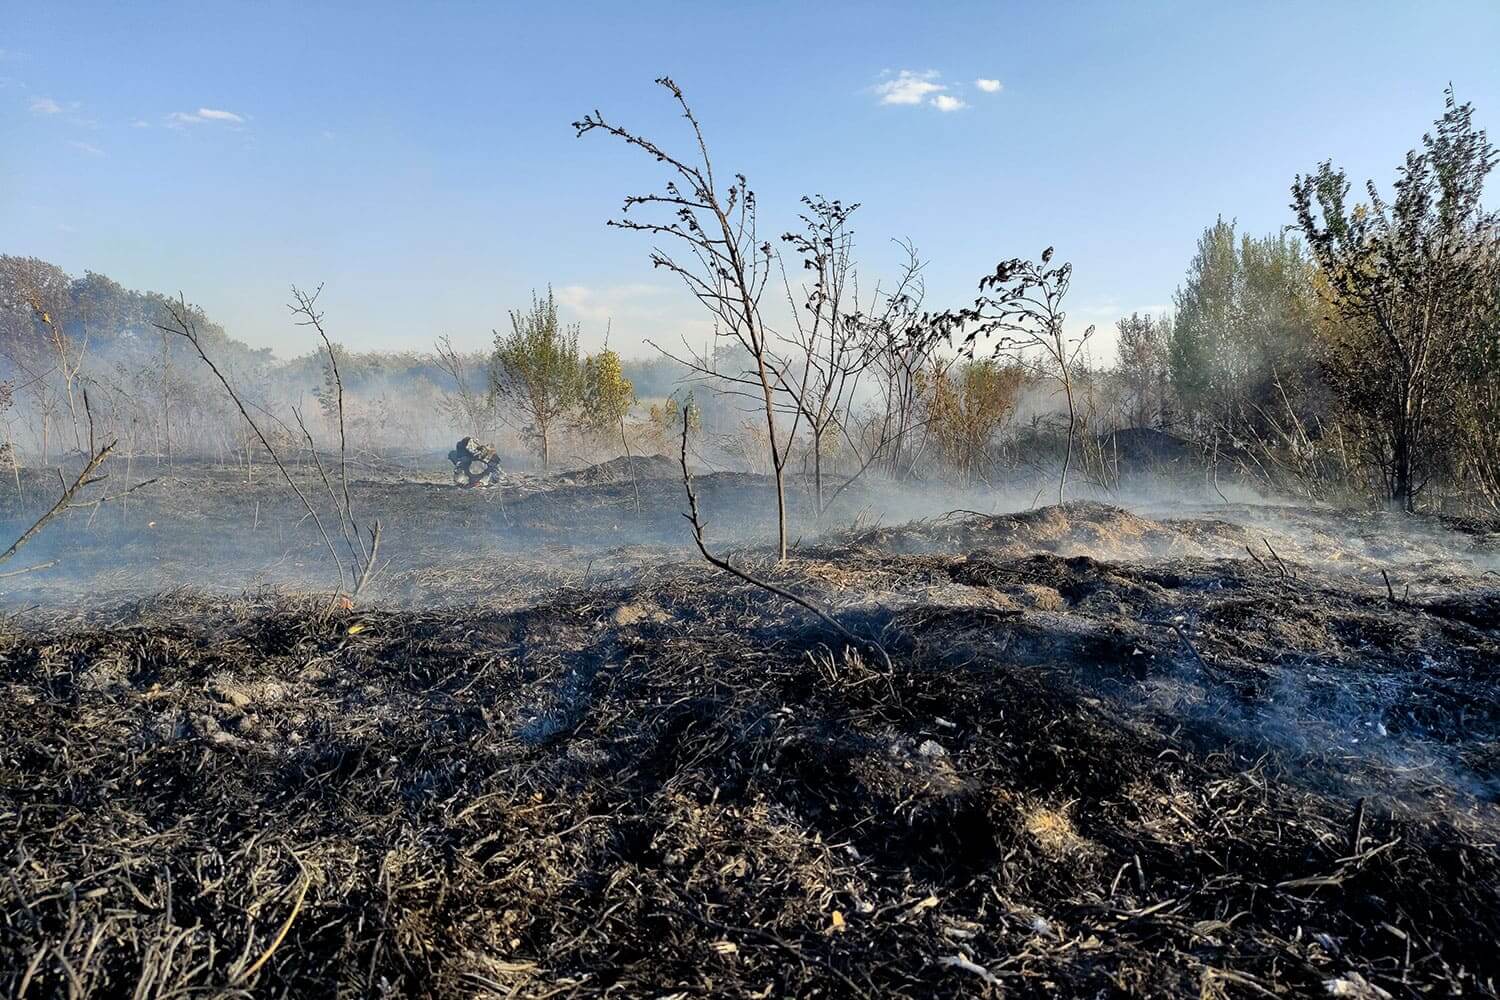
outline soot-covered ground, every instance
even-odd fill
[[[326,601],[277,588],[234,593],[229,568],[207,588],[128,598],[110,589],[64,609],[38,571],[13,597],[0,654],[0,991],[13,996],[873,997],[1064,996],[1496,996],[1500,929],[1500,594],[1492,537],[1322,511],[1245,507],[1150,518],[1092,502],[1000,515],[969,512],[824,534],[779,567],[754,550],[735,561],[821,603],[862,640],[859,649],[795,606],[683,556],[677,484],[664,476],[639,482],[644,500],[666,506],[658,537],[606,530],[638,484],[576,483],[508,495],[414,500],[437,487],[393,482],[361,487],[393,540],[463,503],[469,520],[408,537],[373,604],[324,615]],[[466,563],[436,538],[527,524],[529,549],[500,564],[471,542]],[[186,505],[214,524],[217,489],[210,481]],[[742,493],[763,483],[722,481],[721,513]],[[123,516],[162,517],[167,494]]]

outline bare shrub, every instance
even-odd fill
[[[377,519],[370,530],[368,547],[360,533],[349,500],[346,472],[342,504],[324,475],[323,481],[337,507],[339,528],[349,551],[351,563],[347,568],[315,507],[287,468],[280,455],[223,372],[207,353],[192,311],[180,296],[178,302],[165,304],[169,324],[158,325],[158,329],[185,339],[220,383],[242,417],[313,521],[338,571],[339,584],[327,608],[332,612],[347,587],[349,603],[358,598],[376,575],[382,525]],[[325,343],[329,343],[321,324],[321,314],[315,310],[317,294],[306,295],[294,288],[294,315],[303,316],[302,323],[314,326]],[[316,447],[297,413],[298,425],[307,439],[312,457],[317,461]],[[346,469],[346,454],[341,446],[340,469]]]
[[[806,281],[800,303],[782,269],[793,321],[791,332],[782,338],[791,351],[792,363],[784,367],[783,388],[794,404],[810,435],[815,507],[820,518],[825,511],[824,459],[829,439],[849,424],[861,377],[874,360],[858,310],[858,287],[853,255],[854,236],[847,222],[858,206],[820,198],[804,198],[803,231],[786,233],[782,238],[799,254]]]
[[[1092,325],[1074,338],[1065,333],[1066,315],[1061,305],[1071,283],[1072,267],[1068,262],[1051,267],[1054,251],[1050,246],[1042,254],[1038,263],[1014,257],[998,264],[994,273],[981,279],[975,306],[947,314],[946,325],[952,328],[974,324],[961,343],[965,353],[974,357],[980,339],[993,337],[992,356],[1007,355],[1042,379],[1056,383],[1065,396],[1068,417],[1066,447],[1058,479],[1058,502],[1062,504],[1074,451],[1078,414],[1074,390],[1075,374],[1082,351],[1095,329]]]
[[[658,193],[626,196],[621,219],[609,221],[610,226],[668,238],[686,249],[686,256],[681,259],[658,247],[651,252],[652,264],[677,276],[714,319],[719,328],[747,352],[753,368],[747,377],[729,377],[753,386],[762,403],[776,496],[779,557],[786,559],[788,541],[785,466],[793,434],[779,429],[776,394],[782,379],[772,349],[771,336],[761,317],[761,300],[772,270],[773,248],[758,234],[755,196],[743,174],[737,174],[721,193],[701,126],[680,89],[669,77],[655,81],[669,92],[691,127],[696,150],[687,157],[676,156],[649,138],[606,120],[598,110],[572,124],[580,137],[597,130],[618,139],[667,165],[673,175]],[[640,221],[627,215],[634,208],[656,209],[663,214],[650,221]]]
[[[994,358],[964,361],[956,365],[938,365],[924,380],[922,399],[923,412],[942,460],[966,482],[972,484],[986,481],[993,454],[992,447],[996,434],[1014,413],[1024,379],[1024,371],[1016,364],[1004,364]]]

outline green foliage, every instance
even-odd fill
[[[619,354],[607,348],[587,358],[584,363],[581,408],[584,426],[599,439],[612,439],[622,434],[624,420],[636,401],[634,386],[624,374]]]
[[[1292,185],[1293,207],[1317,263],[1334,317],[1323,358],[1329,380],[1379,472],[1388,498],[1409,510],[1430,478],[1455,472],[1465,445],[1463,415],[1479,418],[1474,432],[1494,434],[1483,413],[1491,393],[1498,292],[1500,288],[1500,214],[1483,208],[1483,183],[1500,158],[1484,132],[1474,127],[1470,104],[1459,105],[1448,90],[1444,114],[1400,168],[1390,202],[1368,181],[1366,202],[1349,205],[1350,182],[1327,161]]]
[[[1298,399],[1313,396],[1313,384],[1303,382],[1315,366],[1315,303],[1313,268],[1300,241],[1283,234],[1257,238],[1236,233],[1235,224],[1221,218],[1202,233],[1184,285],[1175,293],[1176,311],[1167,352],[1172,388],[1185,419],[1199,429],[1257,426],[1270,407],[1279,404],[1282,389],[1294,384]]]
[[[675,397],[669,397],[658,403],[651,404],[647,409],[648,431],[653,443],[659,450],[665,451],[679,440],[685,419],[689,435],[700,433],[702,425],[702,414],[698,404],[689,396],[685,408]]]
[[[1127,396],[1128,416],[1134,426],[1163,428],[1170,423],[1170,348],[1173,323],[1165,316],[1155,317],[1145,314],[1134,313],[1117,321],[1118,368]]]
[[[353,368],[342,345],[334,344],[335,355],[331,356],[326,348],[319,350],[321,377],[320,384],[315,388],[313,393],[325,418],[330,421],[337,421],[339,402],[339,377]],[[333,361],[337,359],[339,371],[336,377]]]
[[[584,383],[578,340],[578,326],[565,327],[559,321],[555,299],[549,286],[547,297],[541,300],[534,294],[530,310],[510,312],[511,331],[507,336],[495,331],[490,377],[494,392],[518,411],[526,422],[525,431],[534,444],[545,469],[550,468],[551,438],[556,429],[580,404]]]
[[[54,265],[35,258],[0,255],[0,362],[15,370],[30,370],[34,376],[47,368],[54,350],[48,342],[49,332],[31,307],[33,302],[57,322],[62,333],[75,344],[87,343],[90,357],[128,366],[161,369],[164,342],[154,323],[165,322],[167,298],[157,293],[132,291],[99,273],[87,272],[80,278],[73,278]],[[268,349],[254,349],[231,337],[196,306],[187,305],[205,345],[227,366],[240,371],[262,370],[274,362]],[[187,345],[175,337],[166,347],[170,359],[194,367],[198,363]]]

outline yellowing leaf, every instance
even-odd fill
[[[352,635],[358,634],[366,630],[367,626],[363,623],[357,623],[348,627],[347,634]]]

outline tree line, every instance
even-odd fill
[[[1135,316],[1120,321],[1120,365],[1140,419],[1239,448],[1273,481],[1315,493],[1372,496],[1409,511],[1429,497],[1436,506],[1450,499],[1500,511],[1500,216],[1483,205],[1484,183],[1497,162],[1496,149],[1474,122],[1474,109],[1447,92],[1443,113],[1401,164],[1389,195],[1367,180],[1359,198],[1345,173],[1326,160],[1291,186],[1292,222],[1284,231],[1256,238],[1221,218],[1202,233],[1171,318]]]
[[[444,413],[448,435],[495,435],[547,468],[580,455],[670,449],[683,424],[717,455],[771,477],[784,530],[787,476],[806,473],[818,512],[861,476],[984,483],[1051,477],[1060,501],[1074,482],[1106,490],[1119,480],[1118,432],[1145,428],[1193,448],[1203,469],[1237,468],[1276,488],[1327,499],[1386,502],[1401,507],[1500,509],[1500,221],[1483,203],[1483,185],[1498,160],[1471,107],[1448,93],[1442,114],[1400,166],[1388,196],[1372,181],[1356,189],[1330,161],[1291,181],[1288,225],[1255,237],[1222,217],[1201,233],[1169,315],[1121,317],[1113,357],[1096,358],[1094,330],[1070,324],[1065,307],[1073,269],[1053,251],[1005,259],[978,279],[972,305],[942,309],[926,303],[923,258],[909,242],[895,274],[872,276],[861,266],[855,229],[859,205],[817,195],[802,199],[793,227],[769,234],[746,176],[719,172],[702,127],[676,83],[659,81],[688,126],[681,152],[594,112],[574,124],[580,136],[600,133],[648,155],[665,171],[659,189],[626,197],[612,227],[652,237],[649,263],[680,281],[718,332],[706,348],[654,338],[652,360],[580,351],[578,326],[562,322],[550,289],[510,314],[485,351],[462,351],[442,337],[430,352],[354,352],[332,339],[289,361],[250,349],[194,310],[201,341],[267,413],[306,403],[358,439],[432,442],[432,411]],[[254,443],[184,346],[156,328],[170,299],[126,290],[97,273],[74,279],[40,260],[0,257],[0,418],[42,460],[80,447],[83,402],[142,453],[252,454]],[[340,372],[348,411],[334,414]],[[291,430],[270,419],[267,434]]]

